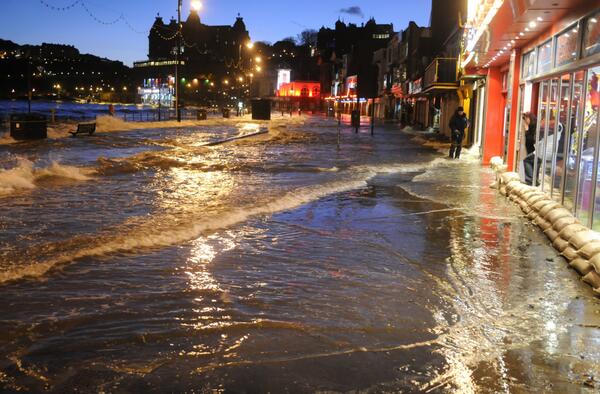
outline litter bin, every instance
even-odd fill
[[[360,127],[360,114],[358,110],[353,110],[351,114],[351,123],[352,127],[356,127],[354,128]]]
[[[207,111],[203,109],[201,109],[197,111],[197,120],[206,120],[207,118]]]
[[[251,101],[252,111],[252,120],[271,120],[271,104],[272,104],[271,100],[265,99],[255,99]]]
[[[222,111],[223,118],[230,118],[230,109],[228,108],[223,108]]]
[[[10,114],[10,134],[13,139],[18,140],[30,140],[43,139],[47,138],[47,119],[45,115],[33,113],[23,113],[19,114]]]

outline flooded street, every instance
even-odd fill
[[[0,144],[0,392],[229,392],[233,393],[392,392],[528,392],[593,393],[600,389],[600,303],[534,225],[529,224],[518,208],[489,187],[495,177],[468,153],[462,161],[452,161],[394,126],[377,126],[373,138],[366,127],[357,135],[345,124],[338,150],[336,121],[306,116],[262,122],[213,120],[186,127],[146,128],[100,133],[90,138],[52,138],[41,142]],[[264,131],[269,133],[223,144],[207,145],[226,138]]]

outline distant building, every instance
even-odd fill
[[[347,24],[338,19],[333,29],[323,27],[319,30],[317,38],[317,49],[318,63],[320,67],[320,80],[322,87],[322,94],[328,98],[330,111],[339,110],[346,112],[359,108],[364,115],[368,112],[367,99],[372,99],[377,96],[378,87],[377,76],[377,70],[373,64],[373,56],[376,51],[386,47],[394,33],[393,24],[378,24],[374,19],[370,19],[366,24],[359,26],[351,23]],[[348,80],[356,84],[356,88],[348,88]]]
[[[202,23],[196,10],[192,10],[187,19],[182,24],[182,34],[180,38],[177,33],[177,23],[173,18],[166,24],[161,17],[157,16],[150,30],[148,60],[134,63],[136,74],[144,86],[141,96],[144,101],[151,102],[157,92],[172,94],[174,80],[175,58],[179,50],[181,95],[184,100],[205,104],[221,102],[236,101],[250,93],[248,82],[249,81],[254,59],[252,52],[247,46],[250,42],[250,37],[242,17],[238,16],[233,25],[210,26]],[[164,96],[160,100],[164,102]]]

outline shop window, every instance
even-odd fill
[[[579,71],[573,75],[573,91],[571,96],[569,118],[570,116],[569,129],[569,136],[565,167],[566,174],[564,190],[563,205],[572,210],[574,210],[578,175],[577,171],[580,148],[581,134],[582,136],[581,118],[584,108],[584,71]]]
[[[561,77],[559,90],[560,94],[560,98],[557,104],[558,115],[556,117],[555,128],[557,135],[555,141],[556,145],[555,147],[554,170],[553,177],[552,196],[557,202],[562,202],[562,191],[565,169],[565,149],[569,138],[567,129],[568,125],[570,94],[570,88],[571,74],[566,74]]]
[[[522,66],[523,72],[522,79],[525,79],[534,75],[535,63],[535,51],[533,50],[524,55],[523,58],[523,68]]]
[[[588,70],[588,77],[585,84],[585,108],[583,114],[583,121],[582,125],[583,131],[582,137],[583,141],[583,145],[581,153],[581,162],[579,170],[579,179],[577,203],[577,215],[583,223],[589,223],[592,205],[593,192],[594,158],[597,145],[597,135],[598,95],[598,75],[600,72],[600,67]],[[599,165],[596,162],[595,166]]]
[[[599,132],[600,134],[600,127],[598,123],[599,118],[600,96],[600,85],[599,81],[600,75],[600,66],[588,70],[587,90],[584,117],[584,126],[595,139]],[[593,220],[592,226],[594,230],[600,230],[600,171],[597,172],[596,185]],[[594,164],[598,169],[598,161]]]
[[[547,72],[551,70],[552,66],[552,50],[551,39],[545,43],[539,46],[538,48],[537,71],[538,74],[542,74]]]
[[[544,179],[542,185],[543,190],[550,194],[553,192],[553,166],[558,144],[558,139],[560,138],[559,129],[556,120],[556,108],[558,97],[559,79],[554,79],[550,81],[550,94],[547,105],[548,111],[547,117],[548,117],[546,130],[544,140],[543,138],[544,150]]]
[[[579,31],[577,25],[573,25],[568,29],[564,32],[557,36],[556,43],[555,51],[556,55],[555,54],[556,59],[555,66],[559,67],[570,63],[577,59],[578,56],[577,51],[577,46],[579,35]]]
[[[583,44],[583,52],[584,56],[590,56],[597,53],[600,53],[600,11],[590,17],[585,21],[584,37]]]
[[[539,173],[544,174],[543,164],[547,161],[544,160],[545,154],[546,141],[545,137],[546,131],[546,116],[548,109],[548,93],[549,89],[547,80],[541,83],[539,101],[538,118],[537,124],[538,128],[536,136],[535,155],[536,155],[535,166],[535,183],[539,185],[540,179]]]
[[[302,88],[301,91],[300,95],[304,97],[310,96],[309,95],[309,89],[307,88]]]

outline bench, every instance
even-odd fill
[[[74,137],[80,134],[85,134],[92,135],[96,130],[96,124],[95,122],[93,123],[82,123],[78,124],[77,129],[75,132],[70,132],[70,134]]]

